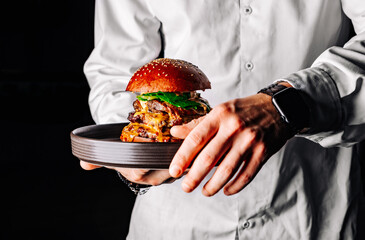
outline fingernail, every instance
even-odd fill
[[[230,189],[224,188],[223,191],[226,196],[230,196],[231,194],[229,190]]]
[[[175,126],[170,129],[170,133],[171,135],[175,135]]]
[[[190,186],[184,182],[182,182],[181,187],[182,185],[182,189],[186,192],[191,192],[192,190]]]
[[[202,194],[207,197],[210,197],[212,195],[209,193],[208,192],[204,187],[202,190]]]
[[[176,177],[178,177],[180,175],[181,171],[181,169],[179,167],[175,166],[171,166],[169,171],[171,176]]]

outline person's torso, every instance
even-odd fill
[[[143,239],[222,239],[233,239],[237,231],[241,239],[350,239],[353,231],[354,212],[349,210],[354,195],[348,188],[358,189],[348,179],[359,181],[359,172],[356,168],[356,160],[352,159],[352,148],[337,148],[325,149],[314,143],[302,138],[294,138],[277,154],[268,160],[257,176],[246,188],[236,195],[229,197],[220,192],[215,197],[207,198],[201,194],[201,186],[190,194],[184,193],[179,186],[181,181],[153,188],[145,195],[138,197],[133,213],[129,239],[138,239],[139,234],[147,236]],[[326,49],[335,45],[343,45],[348,38],[348,20],[342,13],[340,0],[270,0],[266,1],[200,0],[157,0],[149,2],[151,9],[162,24],[165,57],[184,59],[193,63],[203,70],[212,83],[212,88],[201,94],[214,106],[225,101],[254,94],[260,89],[280,78],[304,68],[310,67],[313,61]]]

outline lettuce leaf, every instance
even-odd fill
[[[164,101],[172,105],[186,109],[194,108],[195,109],[202,104],[199,103],[194,101],[189,100],[190,96],[190,93],[186,93],[178,94],[171,92],[164,92],[158,91],[160,92],[148,93],[147,93],[137,96],[138,100],[143,101],[148,101],[156,99],[157,100]]]

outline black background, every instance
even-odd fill
[[[10,1],[2,1],[0,8],[0,150],[1,172],[1,239],[66,239],[124,239],[128,229],[130,215],[134,200],[134,196],[112,170],[100,169],[88,172],[80,168],[78,159],[71,154],[69,131],[81,126],[93,124],[87,103],[89,87],[82,71],[83,65],[93,48],[94,0],[66,0],[60,1],[44,0]]]
[[[93,123],[87,103],[89,88],[82,70],[83,65],[93,48],[94,0],[65,0],[61,1],[43,0],[26,0],[22,1],[10,0],[0,4],[0,150],[1,172],[1,222],[0,239],[124,239],[127,233],[130,216],[135,197],[111,170],[101,169],[88,172],[81,169],[78,160],[71,153],[69,132],[75,128]],[[364,144],[357,150],[365,157]]]

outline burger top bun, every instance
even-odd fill
[[[196,66],[186,61],[166,58],[159,58],[148,63],[137,70],[132,77],[126,89],[127,91],[143,93],[156,92],[160,91],[165,92],[185,92],[190,91],[210,89],[211,85],[206,75]]]

